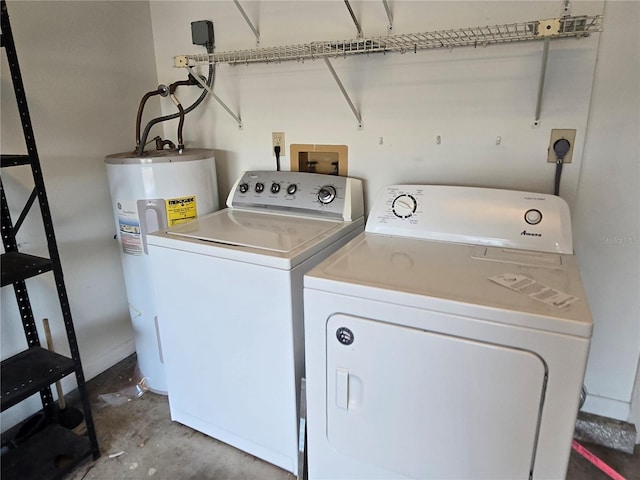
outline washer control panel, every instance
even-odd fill
[[[227,200],[227,207],[232,208],[264,211],[265,209],[275,211],[306,214],[314,214],[336,218],[348,221],[361,217],[364,213],[364,199],[361,179],[301,172],[269,171],[247,171],[242,174],[233,187]]]
[[[573,253],[570,213],[566,202],[558,196],[518,191],[471,187],[424,185],[394,185],[386,188],[374,203],[366,225],[367,232],[451,242],[561,253]]]

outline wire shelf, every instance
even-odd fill
[[[592,33],[602,31],[602,15],[594,16],[570,16],[547,20],[540,20],[500,25],[466,28],[420,33],[391,35],[366,39],[314,42],[305,44],[260,48],[205,54],[193,54],[174,56],[174,66],[179,67],[189,67],[212,64],[223,64],[278,63],[288,61],[299,61],[353,55],[394,52],[415,52],[419,50],[471,46],[484,46],[503,43],[538,40],[549,38],[586,37]]]

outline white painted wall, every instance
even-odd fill
[[[188,146],[216,148],[221,201],[242,169],[275,167],[270,146],[272,131],[285,131],[287,143],[348,144],[351,175],[365,179],[368,204],[383,186],[397,181],[491,186],[552,192],[554,168],[545,162],[550,128],[576,128],[578,132],[574,162],[565,167],[561,192],[573,209],[577,248],[594,315],[595,332],[586,380],[588,389],[600,399],[593,412],[618,417],[629,408],[640,343],[638,336],[638,107],[637,29],[638,2],[572,1],[572,14],[607,14],[606,32],[586,39],[552,42],[539,128],[533,126],[542,44],[534,43],[341,59],[332,63],[363,117],[364,129],[358,131],[356,121],[323,61],[219,68],[215,90],[243,119],[244,129],[240,131],[229,115],[211,100],[187,117],[184,136]],[[105,154],[132,149],[135,112],[141,95],[158,84],[185,78],[185,71],[172,68],[172,55],[201,52],[202,48],[191,45],[190,21],[210,18],[216,25],[217,51],[255,47],[253,35],[231,0],[186,2],[37,2],[9,1],[9,5],[55,223],[85,371],[90,378],[118,361],[134,349],[114,232],[103,160]],[[563,1],[444,2],[391,0],[397,34],[556,17],[561,13]],[[260,31],[263,46],[355,38],[354,27],[342,0],[315,2],[241,1]],[[2,66],[2,151],[8,152],[22,147],[5,61]],[[21,331],[17,329],[12,292],[2,290],[2,359],[24,347]],[[351,2],[366,36],[386,36],[387,19],[381,1]],[[60,324],[50,281],[31,279],[36,318],[48,317]],[[25,176],[4,171],[3,182],[11,199],[27,196]],[[44,245],[36,240],[40,226],[36,220],[25,225],[21,242],[33,253],[43,253]],[[2,413],[3,430],[29,410],[23,406]],[[181,88],[177,93],[185,105],[199,92]],[[166,125],[164,136],[176,141],[175,122]],[[629,237],[632,245],[615,245],[602,240]],[[57,344],[63,344],[60,327],[53,328]],[[163,113],[175,111],[165,98]],[[158,126],[151,134],[163,134]]]
[[[594,332],[585,382],[590,394],[584,410],[624,420],[628,419],[640,348],[640,143],[638,137],[640,130],[640,34],[637,27],[640,23],[640,1],[606,2],[604,31],[600,42],[582,170],[578,191],[578,199],[574,213],[576,248],[594,320]],[[632,420],[640,430],[640,413],[637,405]]]
[[[91,378],[135,351],[117,243],[113,238],[115,231],[103,158],[107,154],[133,149],[135,142],[135,116],[141,95],[157,86],[148,2],[76,1],[58,2],[8,1],[8,7],[54,223],[66,284],[86,377]],[[68,351],[52,274],[47,274],[27,281],[35,317],[41,328],[41,318],[48,317],[51,321],[55,346],[63,353]],[[23,153],[25,148],[6,58],[3,51],[1,76],[2,114],[2,153]],[[27,347],[11,287],[2,288],[1,351],[3,359]],[[28,167],[3,169],[2,179],[15,219],[32,188]],[[25,252],[46,255],[46,246],[38,209],[37,205],[20,232],[18,240]],[[2,413],[3,430],[42,407],[38,395]],[[62,382],[67,392],[75,387],[75,379],[68,377]]]
[[[271,131],[285,131],[287,143],[315,143],[348,144],[351,175],[365,179],[368,203],[386,183],[408,181],[493,186],[548,191],[553,189],[553,167],[545,162],[551,128],[577,128],[576,161],[564,171],[563,196],[573,203],[580,167],[598,39],[598,34],[589,39],[554,42],[550,51],[541,126],[533,127],[543,43],[539,42],[525,44],[352,58],[333,60],[333,64],[363,117],[364,129],[358,132],[356,121],[323,61],[271,65],[219,66],[215,90],[222,99],[243,118],[244,129],[240,131],[231,117],[213,101],[187,121],[188,140],[193,144],[204,144],[218,149],[218,163],[222,170],[221,195],[243,168],[274,168],[271,152]],[[185,72],[172,67],[171,55],[204,51],[190,44],[189,22],[199,19],[212,19],[216,25],[216,51],[253,48],[256,40],[232,1],[214,2],[151,2],[159,81],[166,82],[185,76]],[[263,46],[354,38],[356,30],[342,1],[269,2],[242,2],[248,14],[259,27]],[[562,2],[466,2],[396,1],[392,3],[395,31],[404,33],[547,18],[560,15]],[[387,18],[381,2],[351,2],[367,36],[386,35]],[[602,2],[574,2],[574,11],[581,13],[602,13]],[[176,109],[169,101],[165,101],[165,113]],[[175,137],[175,126],[168,126],[164,132]],[[440,135],[443,143],[436,145],[436,136]],[[496,145],[498,135],[503,141]]]
[[[285,131],[287,143],[347,144],[349,148],[349,174],[364,179],[368,205],[383,186],[396,182],[434,183],[489,186],[553,193],[554,165],[545,163],[551,128],[576,128],[577,134],[573,163],[564,167],[561,195],[568,201],[575,216],[576,243],[594,315],[595,334],[585,383],[592,395],[587,406],[592,413],[629,420],[631,394],[640,348],[638,308],[638,109],[637,2],[607,2],[606,33],[551,43],[540,126],[533,126],[542,51],[542,42],[332,60],[335,68],[364,120],[364,130],[357,130],[357,122],[323,62],[218,67],[215,91],[243,119],[243,129],[213,100],[186,119],[186,145],[216,148],[221,201],[242,169],[274,167],[271,146],[271,131]],[[185,76],[185,71],[173,68],[172,55],[203,52],[191,44],[189,22],[202,19],[214,20],[217,52],[255,48],[255,38],[232,1],[189,2],[151,2],[158,80],[164,84]],[[560,17],[564,1],[552,1],[391,1],[396,34]],[[260,31],[262,47],[355,38],[356,32],[343,1],[243,1],[242,6]],[[387,18],[381,1],[352,1],[366,37],[386,36]],[[602,14],[605,3],[573,0],[571,14]],[[628,245],[610,245],[602,239],[632,238]],[[165,136],[175,139],[175,123],[165,125]],[[195,93],[179,92],[186,105]],[[173,112],[175,107],[165,100],[163,113]],[[288,146],[282,163],[288,165]]]
[[[640,378],[640,362],[639,360],[636,376],[634,389],[632,394],[631,407],[631,411],[629,417],[629,422],[633,423],[636,427],[636,443],[640,443]]]

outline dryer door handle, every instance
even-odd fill
[[[336,368],[336,404],[338,408],[344,409],[348,409],[349,397],[349,370],[344,368]]]

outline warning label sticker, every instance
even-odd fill
[[[196,204],[196,196],[188,196],[179,198],[167,199],[166,202],[167,224],[169,227],[197,217]]]
[[[144,253],[141,232],[140,220],[138,214],[136,203],[135,201],[121,200],[116,203],[119,232],[120,239],[123,253],[133,255],[143,255]]]
[[[534,280],[524,275],[508,273],[498,275],[488,278],[493,282],[534,299],[548,304],[558,308],[564,308],[576,302],[579,298],[552,288]]]

